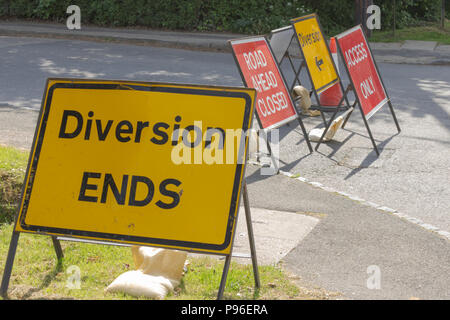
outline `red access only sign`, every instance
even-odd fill
[[[278,127],[297,118],[298,116],[285,83],[270,47],[264,37],[255,37],[235,40],[230,41],[234,56],[239,67],[244,82],[246,86],[257,90],[257,96],[255,108],[257,112],[260,125],[263,129],[270,129]]]
[[[361,107],[366,118],[369,118],[387,102],[388,98],[379,75],[365,37],[360,26],[357,26],[335,37],[336,38],[350,78]]]

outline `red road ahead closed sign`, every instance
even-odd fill
[[[246,86],[257,90],[257,100],[255,106],[258,116],[260,124],[263,129],[270,129],[278,127],[297,118],[297,114],[283,78],[270,48],[264,37],[254,37],[230,41],[231,46],[242,76]]]
[[[388,101],[388,98],[379,75],[365,37],[360,26],[356,26],[337,36],[336,37],[339,47],[346,65],[347,70],[364,114],[368,119]]]

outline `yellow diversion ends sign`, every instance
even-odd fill
[[[247,132],[251,127],[255,94],[254,89],[119,81],[100,81],[69,79],[48,79],[25,183],[16,231],[31,232],[134,244],[158,246],[200,252],[229,253],[237,216],[248,141]]]

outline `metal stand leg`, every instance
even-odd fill
[[[338,112],[338,109],[334,112],[330,120],[327,124],[325,130],[324,130],[320,139],[315,148],[316,152],[318,149],[318,148],[323,141],[323,139],[328,131],[330,127]]]
[[[343,130],[344,129],[346,124],[349,119],[351,115],[354,110],[354,108],[356,105],[357,101],[356,100],[351,108],[351,111],[349,112],[342,125]]]
[[[278,174],[279,170],[279,168],[272,152],[268,138],[266,132],[263,130],[261,130],[263,134],[263,138],[266,142],[266,145],[268,150],[273,164],[275,169],[275,173]]]
[[[380,153],[378,149],[375,141],[372,134],[366,118],[361,108],[360,107],[361,111],[362,117],[370,138],[372,142],[374,148],[378,156],[380,155]]]
[[[347,105],[350,109],[350,106],[348,104],[347,95],[349,91],[351,88],[351,86],[348,86],[344,92],[343,96],[339,102],[334,113],[332,117],[326,126],[326,127],[315,149],[317,152],[318,148],[323,141],[323,139],[328,131],[333,121],[340,109],[340,107],[339,107],[343,102],[345,100],[347,104]],[[323,120],[324,119],[325,121],[325,119],[322,113]],[[317,100],[319,101],[318,97]]]
[[[299,85],[301,85],[301,80],[300,82],[299,76],[304,65],[304,59],[301,63],[298,70],[297,71],[292,60],[288,54],[287,56],[294,73],[294,80],[289,89],[291,93],[297,82],[298,82]],[[281,71],[281,66],[280,69]]]
[[[53,244],[56,254],[58,260],[62,259],[64,257],[61,245],[59,240],[58,240],[56,236],[51,236]]]
[[[244,189],[243,196],[245,212],[247,228],[249,240],[252,262],[254,277],[255,282],[255,286],[258,290],[260,287],[260,282],[258,266],[257,259],[254,236],[251,218],[251,214],[249,202],[247,186],[246,182],[244,182]]]
[[[309,137],[307,133],[303,123],[299,115],[298,120],[299,124],[301,128],[306,141],[309,149],[310,153],[313,153],[313,149],[309,139]]]
[[[252,262],[255,284],[255,288],[258,289],[260,288],[260,280],[257,259],[255,244],[254,235],[252,225],[250,208],[248,194],[247,185],[244,180],[242,190],[244,205],[249,240]],[[230,266],[232,254],[232,248],[229,254],[227,255],[225,261],[221,280],[218,291],[217,300],[222,300],[228,273]]]
[[[0,294],[3,298],[7,299],[7,292],[13,265],[16,251],[20,233],[15,231],[13,231],[10,244],[6,262],[3,274],[2,281],[0,289]]]
[[[230,265],[231,259],[231,253],[226,256],[224,267],[220,284],[218,292],[217,300],[222,300],[228,273]]]
[[[326,127],[327,123],[326,119],[324,113],[325,112],[320,111],[321,116],[324,124]]]
[[[393,118],[397,128],[399,134],[401,131],[401,130],[397,119],[393,108],[390,100],[388,100],[388,105],[392,114]]]

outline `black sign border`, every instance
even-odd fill
[[[99,239],[132,244],[143,244],[174,247],[183,247],[177,249],[186,250],[193,249],[223,251],[231,244],[232,238],[236,226],[235,212],[237,217],[237,213],[241,188],[241,183],[245,173],[245,164],[237,164],[234,181],[229,214],[224,242],[220,244],[215,244],[187,241],[153,238],[138,236],[88,231],[31,225],[25,223],[26,215],[32,190],[34,179],[39,161],[39,157],[43,142],[54,90],[59,88],[72,89],[134,90],[173,93],[203,95],[208,96],[241,98],[245,100],[244,119],[242,129],[246,132],[251,125],[250,120],[252,113],[252,99],[246,92],[226,91],[241,89],[233,87],[201,86],[180,84],[124,81],[104,80],[62,79],[53,78],[47,80],[41,109],[28,165],[26,179],[19,213],[20,221],[16,221],[22,229],[30,232],[79,237],[98,240]],[[245,146],[248,146],[248,136],[245,135]],[[58,82],[48,88],[50,81]]]

